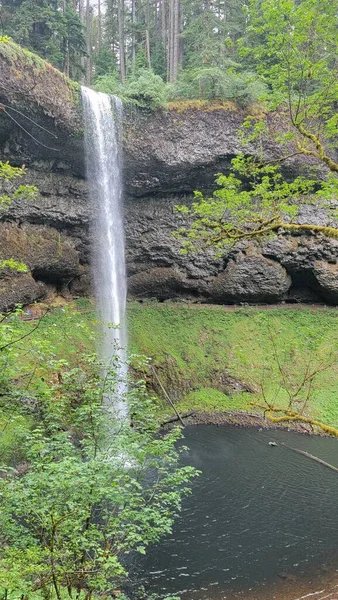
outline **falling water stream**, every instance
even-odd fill
[[[85,133],[86,169],[94,218],[92,222],[93,249],[92,266],[97,303],[104,329],[103,334],[103,359],[117,371],[117,382],[115,390],[113,407],[120,418],[126,417],[127,410],[123,398],[127,385],[127,341],[125,313],[126,309],[126,284],[123,215],[122,201],[123,197],[121,172],[122,162],[122,103],[120,99],[82,87],[82,96],[84,115]]]

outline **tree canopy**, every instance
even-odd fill
[[[190,240],[185,242],[187,249],[193,239],[202,241],[219,249],[242,240],[257,239],[282,231],[297,232],[319,232],[330,237],[338,237],[338,228],[334,225],[318,225],[297,222],[297,214],[302,203],[309,202],[326,208],[331,221],[336,218],[334,200],[338,190],[338,167],[335,144],[338,120],[336,110],[338,94],[337,2],[312,0],[251,0],[248,7],[248,25],[239,43],[241,57],[253,64],[270,89],[267,98],[274,110],[281,113],[285,130],[283,136],[278,132],[279,138],[288,142],[291,149],[274,164],[265,164],[260,148],[260,139],[264,132],[264,121],[249,116],[243,123],[243,153],[248,141],[256,143],[256,157],[242,155],[233,160],[233,171],[229,176],[219,175],[217,181],[219,187],[211,198],[206,198],[200,193],[196,193],[196,200],[191,209],[182,209],[193,215],[193,224],[188,234]],[[291,155],[299,154],[313,158],[326,169],[320,176],[298,178],[293,181],[287,180],[281,175],[280,164]]]
[[[338,72],[338,44],[337,37],[338,23],[337,2],[328,0],[303,0],[299,3],[295,0],[251,0],[249,8],[250,21],[241,43],[241,54],[254,63],[257,73],[261,75],[268,84],[271,90],[270,99],[273,108],[286,107],[298,150],[308,156],[313,156],[321,161],[333,172],[338,172],[338,165],[335,155],[335,141],[338,131],[338,121],[336,109],[338,94],[337,76]]]
[[[3,0],[0,4],[0,10],[2,33],[9,35],[19,44],[38,54],[43,58],[49,61],[66,74],[76,78],[79,74],[80,58],[85,50],[84,29],[79,15],[76,10],[76,3],[70,0],[19,0],[11,1]]]

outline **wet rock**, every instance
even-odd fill
[[[289,303],[300,304],[314,304],[323,303],[324,299],[322,294],[318,291],[316,291],[310,287],[308,287],[313,280],[311,272],[307,277],[303,276],[301,280],[290,288],[287,299]]]
[[[6,269],[0,276],[0,311],[6,311],[13,308],[17,304],[28,304],[44,297],[49,289],[67,291],[68,285],[81,274],[81,266],[79,262],[79,253],[74,247],[74,241],[48,226],[32,225],[27,223],[20,226],[16,223],[0,223],[0,260],[12,259],[25,264],[29,272],[25,274],[20,274]]]
[[[318,268],[318,262],[329,265],[338,262],[338,241],[314,235],[298,236],[280,235],[264,243],[261,249],[258,245],[244,243],[238,248],[231,249],[231,255],[221,258],[215,257],[210,249],[194,254],[183,255],[180,251],[180,243],[173,235],[178,228],[186,224],[185,215],[175,212],[175,205],[190,201],[189,197],[168,197],[128,199],[125,206],[127,271],[130,279],[129,291],[135,297],[142,298],[151,297],[159,299],[184,298],[216,303],[263,302],[277,302],[283,299],[298,302],[336,302],[336,293],[333,289],[334,282],[328,285],[324,267]],[[88,268],[92,240],[89,227],[92,211],[88,201],[85,182],[66,174],[44,173],[40,171],[28,171],[27,183],[36,182],[41,192],[34,201],[14,204],[4,217],[14,224],[4,223],[0,225],[0,256],[14,256],[28,262],[35,278],[61,285],[69,285],[74,295],[86,295],[90,293],[90,279]],[[63,249],[61,257],[59,250],[60,241]],[[21,246],[25,237],[25,251]],[[31,232],[33,241],[28,241]],[[41,238],[36,244],[36,236]]]
[[[133,114],[126,113],[124,127],[125,179],[127,192],[134,197],[146,196],[150,194],[177,193],[190,193],[197,189],[206,189],[214,187],[217,173],[228,173],[231,167],[231,161],[243,148],[239,131],[246,115],[245,111],[230,105],[229,109],[197,110],[188,110],[183,112],[158,110],[154,113],[133,110]],[[268,133],[271,127],[272,133],[286,128],[281,115],[266,116],[267,133],[262,139],[263,151],[266,160],[280,159],[281,153],[292,155],[289,146],[275,143],[274,134]],[[294,156],[281,164],[284,174],[290,178],[314,163],[307,158]],[[257,147],[253,144],[248,144],[246,149],[248,153],[257,154]]]
[[[330,263],[336,263],[338,260],[338,240],[329,239],[322,236],[308,235],[287,236],[281,235],[270,240],[263,245],[262,252],[263,255],[279,262],[291,273],[308,272],[312,272],[314,268],[316,261],[324,261]]]
[[[319,288],[321,294],[328,302],[336,304],[338,303],[338,264],[332,264],[322,261],[316,261],[313,272],[315,278]]]
[[[73,278],[68,287],[71,294],[75,297],[79,297],[88,296],[93,293],[92,279],[90,269],[86,266],[80,266],[80,271],[79,275]]]
[[[251,383],[246,382],[239,379],[231,375],[227,372],[217,371],[213,373],[211,378],[213,383],[214,388],[231,397],[233,395],[237,393],[246,392],[254,394],[260,391],[259,387]]]
[[[166,299],[178,297],[182,293],[183,283],[183,276],[178,272],[170,268],[154,268],[147,271],[143,271],[128,278],[128,291],[132,296],[143,297],[141,296],[154,297],[160,299]]]
[[[32,273],[35,279],[59,283],[66,282],[79,274],[79,258],[78,253],[74,248],[71,241],[66,238],[60,233],[50,227],[37,226],[26,224],[20,227],[13,223],[0,223],[0,259],[8,259],[12,258],[17,261],[25,263]]]
[[[211,297],[217,299],[218,302],[223,303],[254,302],[275,302],[283,299],[287,293],[291,285],[291,279],[284,268],[279,264],[271,260],[260,256],[246,257],[241,256],[234,260],[229,261],[225,271],[215,278],[214,282],[210,291]]]
[[[46,286],[41,282],[35,281],[29,272],[20,274],[13,271],[7,271],[0,274],[0,309],[3,313],[13,309],[18,304],[29,304],[38,300],[41,300],[46,295]]]
[[[180,241],[173,236],[178,228],[185,225],[186,221],[183,215],[175,211],[175,206],[183,200],[176,197],[170,198],[161,197],[156,198],[128,200],[125,208],[126,226],[126,258],[128,275],[131,276],[144,271],[150,272],[153,268],[165,268],[175,270],[175,278],[179,277],[181,285],[179,296],[192,296],[207,299],[209,295],[209,286],[211,279],[223,269],[224,260],[214,257],[213,253],[209,250],[196,254],[183,255],[180,251]],[[153,296],[158,297],[154,286],[151,291]],[[136,295],[136,289],[130,286],[130,290]],[[148,295],[147,291],[143,291],[144,297]],[[129,283],[134,286],[132,278]],[[174,292],[177,296],[177,285]],[[171,291],[170,297],[174,297]]]

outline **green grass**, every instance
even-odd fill
[[[325,309],[298,309],[282,308],[266,310],[245,307],[227,311],[222,307],[209,307],[156,304],[131,304],[129,310],[131,351],[151,357],[164,383],[179,401],[178,407],[182,410],[197,409],[209,411],[216,410],[253,410],[251,403],[262,402],[261,394],[244,392],[225,394],[222,382],[227,373],[259,390],[262,386],[269,402],[286,406],[287,395],[284,388],[293,389],[300,384],[305,375],[333,362],[330,368],[318,374],[313,380],[312,393],[306,409],[307,414],[333,425],[338,425],[338,311]],[[278,367],[278,362],[287,381],[286,387]],[[306,392],[301,392],[298,397],[305,399]]]
[[[151,380],[152,370],[139,368],[136,355],[148,356],[163,384],[181,411],[195,409],[205,411],[236,410],[253,411],[252,404],[263,401],[259,389],[263,387],[267,399],[274,404],[286,406],[287,396],[286,389],[294,390],[306,373],[311,374],[319,368],[321,372],[313,378],[312,391],[306,407],[306,414],[332,425],[338,425],[338,311],[332,309],[294,308],[273,308],[268,310],[246,307],[228,310],[223,307],[130,302],[128,306],[129,324],[129,343],[132,363],[141,376]],[[33,368],[37,377],[43,377],[48,361],[48,373],[55,362],[55,372],[61,369],[63,359],[75,366],[81,364],[81,353],[94,352],[97,335],[97,323],[92,305],[86,301],[79,301],[75,307],[58,307],[43,319],[38,329],[22,342],[16,351],[21,380],[25,382]],[[252,388],[256,393],[230,391],[226,384],[228,375]],[[20,331],[26,332],[34,328],[36,321],[20,323]],[[299,398],[305,400],[306,392],[300,391]],[[38,362],[43,354],[44,363]]]

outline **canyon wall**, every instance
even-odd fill
[[[246,115],[231,105],[227,108],[176,110],[149,112],[130,107],[125,110],[123,140],[124,152],[125,214],[129,295],[136,298],[176,299],[217,303],[272,303],[284,301],[338,303],[338,242],[316,235],[292,236],[281,234],[262,245],[243,243],[221,258],[215,258],[210,250],[191,255],[183,255],[173,233],[185,223],[183,214],[175,212],[175,204],[190,202],[194,190],[212,191],[217,172],[229,172],[231,160],[243,149],[239,129]],[[74,296],[90,294],[90,245],[96,241],[91,239],[90,222],[93,209],[89,204],[85,179],[81,107],[78,88],[70,89],[67,81],[54,69],[27,75],[21,79],[14,75],[12,66],[0,51],[0,104],[10,108],[0,111],[0,160],[27,167],[25,182],[35,184],[39,190],[37,198],[29,202],[15,202],[0,218],[0,259],[13,258],[27,263],[28,273],[20,274],[3,269],[0,274],[0,310],[6,310],[18,303],[29,303],[56,291]],[[265,160],[277,160],[291,149],[275,142],[277,131],[283,132],[283,118],[270,113],[266,117],[267,131],[262,140],[261,150]],[[321,176],[320,167],[300,155],[281,163],[286,178],[315,169],[317,176]],[[299,213],[299,221],[330,224],[334,219],[322,209],[304,208]],[[256,147],[248,145],[245,152],[255,154]],[[21,127],[9,117],[14,115]],[[34,86],[29,87],[34,74]]]

